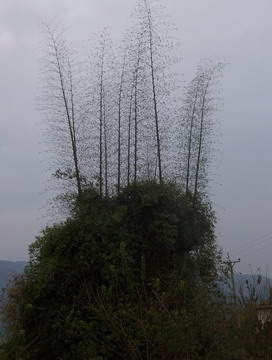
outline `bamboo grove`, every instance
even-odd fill
[[[132,23],[119,43],[113,41],[107,29],[100,32],[89,44],[86,54],[81,56],[75,52],[66,37],[67,33],[54,23],[42,23],[42,36],[44,48],[43,66],[41,72],[43,84],[40,101],[53,176],[58,179],[61,188],[81,195],[85,188],[94,187],[104,196],[120,192],[121,187],[140,180],[173,181],[181,185],[187,195],[191,194],[195,199],[199,192],[206,193],[209,176],[209,167],[214,155],[213,149],[216,137],[216,121],[214,115],[219,109],[219,85],[224,64],[220,62],[205,61],[201,62],[192,81],[184,87],[184,91],[178,86],[179,76],[175,71],[180,65],[175,53],[178,43],[172,35],[172,27],[167,21],[158,3],[147,0],[139,0],[132,15]]]

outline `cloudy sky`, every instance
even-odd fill
[[[184,80],[190,80],[194,74],[197,62],[202,58],[219,58],[231,64],[224,70],[223,88],[224,108],[218,116],[223,134],[220,147],[221,155],[216,170],[218,175],[212,187],[213,200],[218,219],[217,227],[218,241],[225,254],[229,252],[232,260],[242,259],[235,267],[235,271],[250,272],[249,263],[254,271],[260,266],[262,274],[268,273],[272,277],[272,190],[271,143],[272,131],[272,50],[271,45],[272,25],[271,21],[272,1],[265,0],[160,0],[178,28],[176,35],[180,38],[181,45],[178,51],[182,59],[179,66]],[[46,222],[44,206],[51,194],[45,191],[48,175],[45,171],[46,165],[41,161],[43,148],[39,125],[40,115],[36,108],[40,51],[40,30],[38,24],[40,18],[62,19],[64,27],[71,26],[67,34],[78,50],[85,45],[92,34],[107,26],[114,37],[120,37],[129,23],[128,17],[134,5],[134,0],[0,0],[0,189],[0,260],[28,260],[28,246]]]

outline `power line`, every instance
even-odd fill
[[[268,244],[251,252],[245,255],[243,255],[243,258],[248,256],[254,253],[262,250],[271,246],[272,246],[272,243]]]
[[[246,247],[250,245],[260,241],[262,242],[264,238],[266,238],[272,236],[272,232],[270,232],[268,233],[263,235],[245,244],[240,245],[232,250],[232,252],[239,251],[241,248]]]
[[[272,240],[272,237],[271,237],[269,238],[268,238],[264,240],[251,245],[245,246],[241,249],[235,252],[233,250],[231,253],[232,255],[236,254],[235,255],[243,253],[248,251],[252,249],[253,248],[257,247],[262,244],[268,241]],[[256,251],[258,251],[258,247],[255,251],[254,249],[253,252]],[[270,246],[272,243],[271,241],[271,243],[267,245]]]
[[[247,244],[241,245],[230,251],[231,254],[244,252],[245,251],[249,250],[249,249],[259,245],[267,241],[272,240],[272,232],[269,233],[257,238],[258,239],[253,240]]]

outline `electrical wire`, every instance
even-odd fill
[[[272,240],[272,232],[269,233],[255,239],[248,243],[243,245],[238,246],[240,247],[235,248],[229,252],[233,255],[232,256],[235,254],[247,251],[251,249],[270,240]],[[269,243],[269,246],[272,245],[272,241],[270,245]],[[258,249],[255,250],[258,251]]]
[[[243,258],[253,254],[256,252],[260,251],[269,247],[272,246],[272,241],[271,243],[266,245],[251,252],[246,254],[247,255],[243,255]]]

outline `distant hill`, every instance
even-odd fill
[[[13,261],[6,261],[0,260],[0,288],[2,292],[2,288],[3,288],[7,285],[13,274],[18,274],[22,273],[24,269],[27,264],[27,262],[23,261],[11,262]]]
[[[2,294],[2,289],[6,287],[14,274],[18,274],[22,273],[24,269],[27,264],[27,262],[23,261],[11,262],[13,261],[6,261],[0,260],[0,294]],[[3,326],[1,320],[1,316],[0,318],[0,339],[3,334]]]
[[[268,300],[269,296],[269,288],[272,287],[272,279],[269,278],[263,275],[249,274],[235,274],[234,277],[236,292],[238,299],[243,302],[247,302],[250,299],[254,299],[258,302]],[[231,279],[229,279],[224,282],[223,289],[224,293],[231,298],[233,296],[233,292]]]

